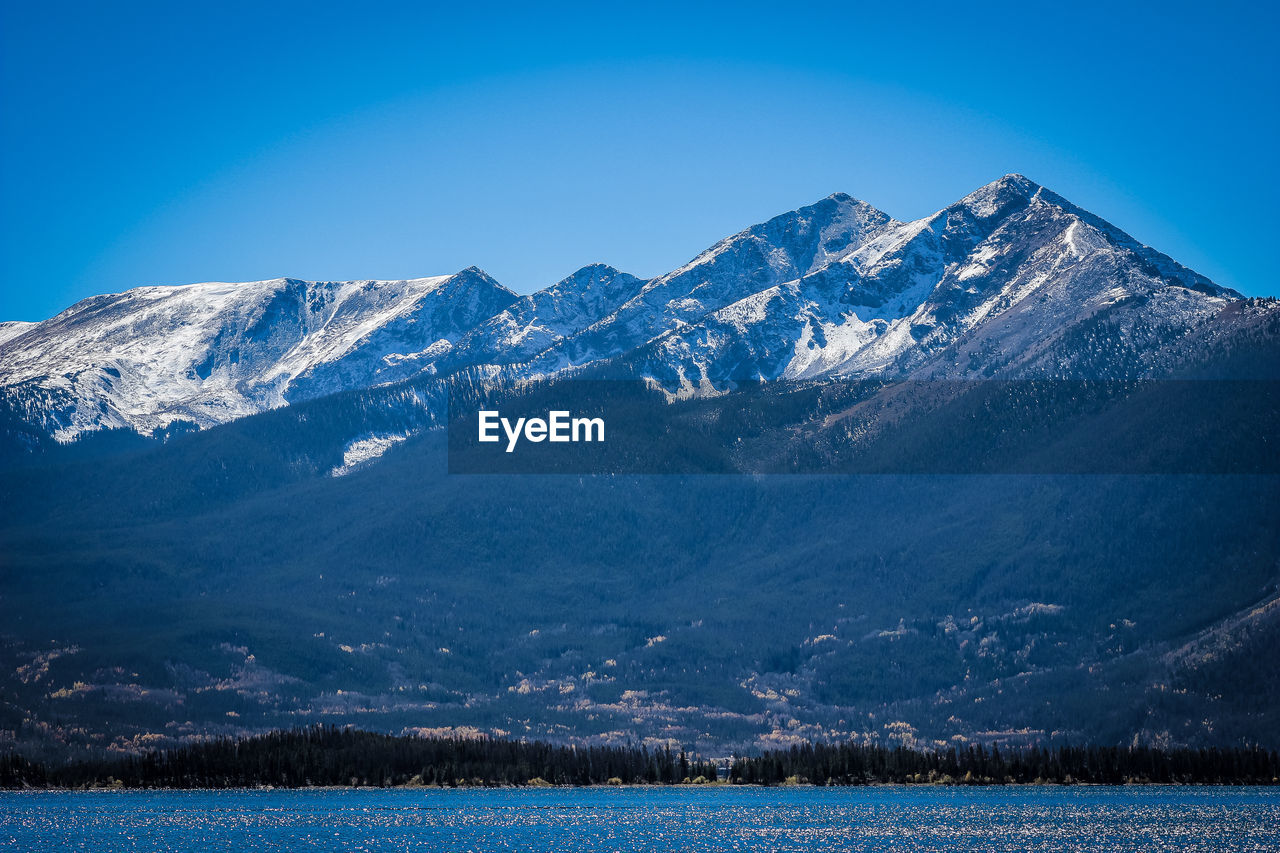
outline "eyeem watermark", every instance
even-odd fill
[[[1168,474],[1280,474],[1280,380],[946,380],[740,383],[728,393],[680,400],[644,381],[574,379],[489,386],[466,379],[449,388],[448,471],[454,474]]]
[[[501,416],[498,410],[481,410],[478,414],[478,441],[484,443],[500,442],[504,433],[507,441],[505,452],[512,453],[521,437],[530,442],[539,443],[545,440],[555,443],[568,442],[605,442],[605,424],[603,418],[572,417],[568,410],[549,410],[547,417],[517,418],[514,422]]]

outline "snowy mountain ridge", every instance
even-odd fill
[[[902,222],[849,195],[836,194],[725,238],[671,273],[645,280],[596,263],[537,293],[519,297],[474,267],[453,275],[403,281],[305,282],[291,279],[142,288],[86,299],[46,322],[0,324],[0,391],[11,412],[62,440],[103,427],[128,427],[147,434],[181,420],[203,427],[325,394],[476,367],[525,378],[545,377],[589,366],[610,376],[644,376],[692,392],[741,380],[892,376],[1067,376],[1141,374],[1159,366],[1156,354],[1174,340],[1198,333],[1238,297],[1022,176],[1009,174],[920,221]],[[1102,318],[1113,336],[1082,335]]]
[[[322,394],[402,379],[415,374],[450,347],[465,330],[509,305],[517,297],[474,267],[454,275],[399,281],[313,282],[283,279],[239,284],[215,282],[173,287],[148,287],[83,300],[50,320],[29,326],[0,345],[0,382],[32,420],[63,441],[87,430],[124,426],[148,433],[182,419],[204,427]]]

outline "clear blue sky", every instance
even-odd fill
[[[44,319],[84,296],[141,285],[270,278],[399,278],[451,272],[474,263],[523,293],[600,260],[645,277],[669,270],[728,233],[837,191],[849,192],[904,220],[927,214],[1006,172],[1022,172],[1222,283],[1252,295],[1276,294],[1278,98],[1280,73],[1278,16],[1263,3],[872,3],[595,4],[574,6],[403,3],[3,2],[0,25],[0,262],[0,319]]]

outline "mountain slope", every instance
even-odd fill
[[[210,283],[176,287],[150,287],[84,300],[51,320],[29,326],[0,345],[0,385],[6,386],[12,404],[57,437],[66,439],[87,430],[127,426],[147,433],[182,419],[205,427],[293,401],[404,378],[420,371],[468,330],[507,306],[517,297],[473,267],[454,275],[403,281],[311,282],[283,279],[242,284]]]
[[[402,732],[450,726],[582,742],[670,742],[720,754],[818,738],[930,744],[1161,743],[1204,745],[1280,743],[1275,680],[1252,681],[1272,639],[1280,533],[1273,521],[1280,479],[1274,476],[674,476],[449,476],[442,434],[424,430],[348,476],[328,476],[352,437],[413,429],[416,400],[441,379],[420,377],[406,384],[329,395],[125,452],[76,459],[77,446],[55,448],[46,463],[0,471],[0,554],[0,741],[117,748],[320,721]],[[908,429],[876,438],[905,454],[916,449]],[[678,404],[727,412],[744,394]],[[1103,433],[1087,417],[1076,433]],[[812,412],[796,411],[799,426],[814,422]]]

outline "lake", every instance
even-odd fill
[[[1047,787],[947,788],[936,787],[768,788],[715,786],[706,788],[468,789],[373,789],[176,791],[0,792],[0,850],[158,851],[162,850],[523,851],[820,851],[829,850],[920,851],[1260,851],[1280,851],[1280,789],[1185,787]]]

